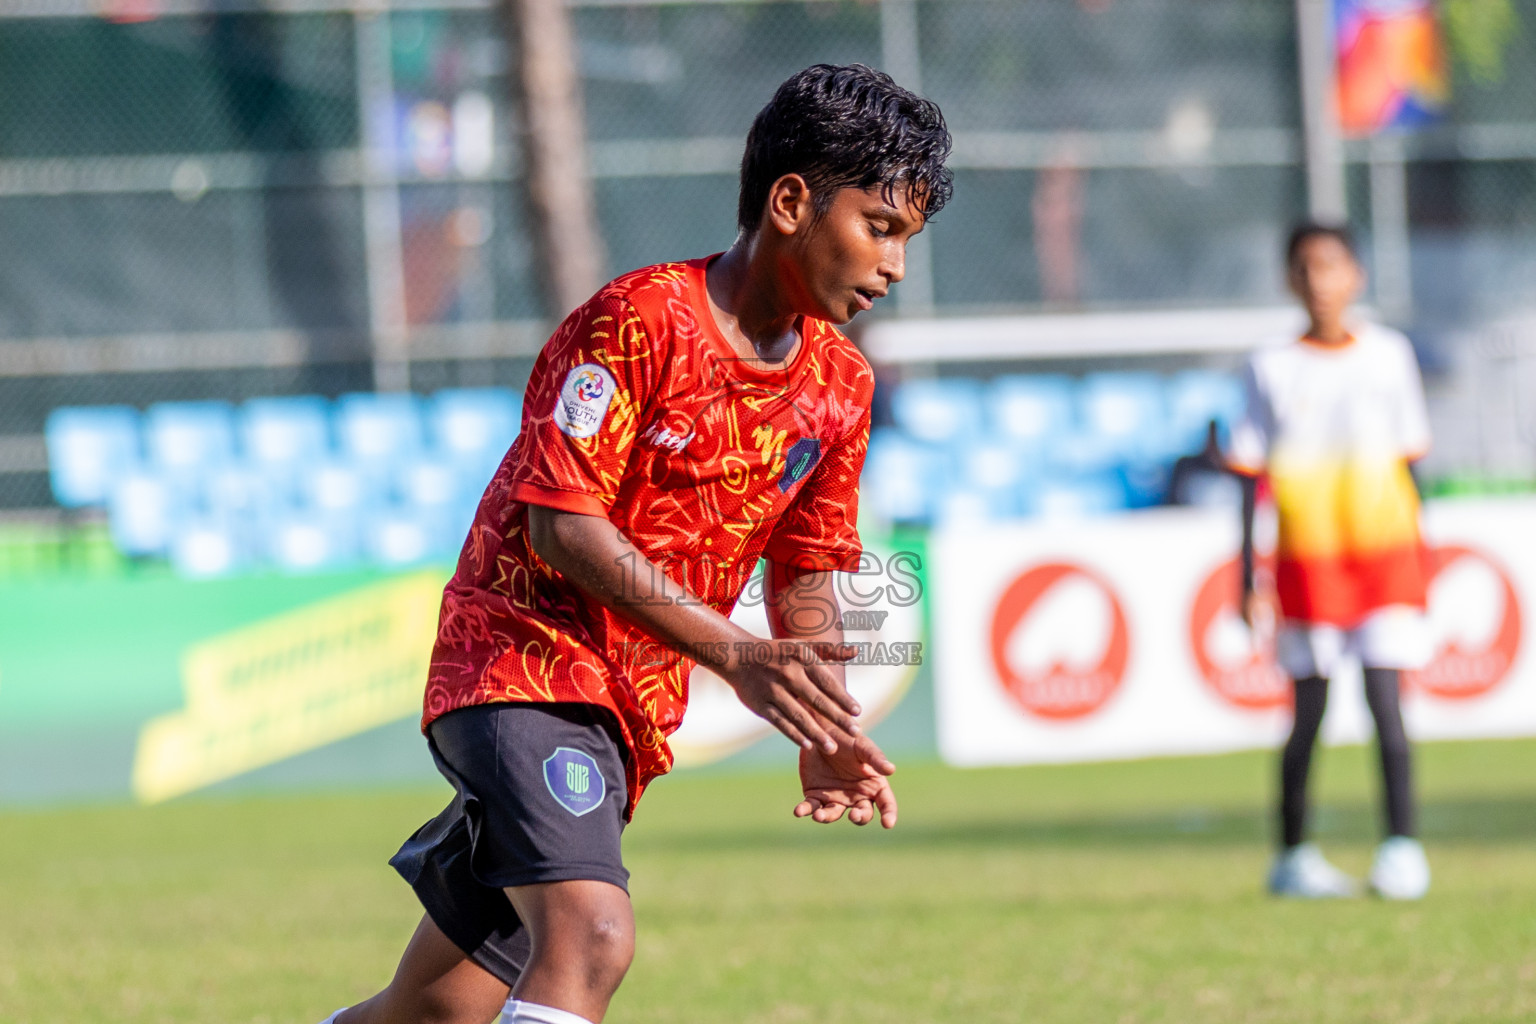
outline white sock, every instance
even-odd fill
[[[570,1012],[547,1006],[510,998],[505,1005],[501,1019],[501,1024],[593,1024],[585,1018]]]
[[[319,1023],[322,1024],[334,1024],[334,1023],[342,1012],[343,1012],[350,1007],[343,1007],[334,1012],[329,1016]]]

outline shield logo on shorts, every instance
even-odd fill
[[[558,747],[543,763],[544,780],[549,791],[556,801],[571,814],[579,817],[596,809],[603,801],[606,791],[604,779],[595,760],[586,752],[566,747]]]

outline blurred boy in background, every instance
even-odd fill
[[[1256,353],[1246,371],[1247,415],[1233,432],[1229,464],[1249,481],[1243,505],[1243,610],[1251,627],[1275,620],[1272,602],[1278,601],[1277,659],[1294,682],[1295,724],[1281,756],[1280,849],[1268,878],[1269,890],[1276,895],[1311,898],[1357,895],[1357,882],[1327,861],[1307,835],[1307,780],[1317,733],[1324,713],[1330,680],[1346,656],[1357,657],[1363,666],[1366,699],[1375,722],[1383,777],[1386,829],[1368,879],[1371,890],[1388,899],[1417,899],[1427,891],[1431,874],[1415,829],[1411,755],[1400,712],[1400,673],[1421,666],[1429,654],[1425,608],[1427,571],[1419,527],[1419,494],[1409,467],[1426,453],[1430,440],[1422,386],[1413,350],[1404,335],[1377,325],[1353,321],[1348,312],[1366,284],[1350,235],[1343,226],[1305,223],[1292,230],[1286,251],[1289,286],[1308,312],[1308,330],[1301,339]],[[1253,547],[1254,481],[1266,476],[1279,517],[1273,595],[1256,588]]]

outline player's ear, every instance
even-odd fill
[[[1305,282],[1299,264],[1295,259],[1287,264],[1285,277],[1288,290],[1297,300],[1304,300],[1305,292]]]
[[[782,234],[793,235],[804,230],[813,218],[810,189],[803,178],[795,172],[780,177],[770,187],[767,199],[766,221]]]

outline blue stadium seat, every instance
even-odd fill
[[[109,532],[118,550],[131,557],[152,557],[166,554],[176,533],[184,510],[181,506],[176,491],[160,476],[142,471],[133,471],[122,476],[113,486],[109,500]]]
[[[1123,458],[1116,440],[1090,431],[1074,431],[1056,438],[1041,455],[1045,467],[1057,476],[1078,476],[1112,472]]]
[[[995,441],[956,445],[952,448],[954,460],[959,469],[958,476],[966,485],[984,490],[1010,490],[1016,487],[1027,468],[1035,460],[1014,446]]]
[[[974,435],[980,433],[979,396],[982,387],[977,381],[945,380],[916,380],[905,382],[897,388],[892,398],[892,414],[897,425],[914,440],[935,444],[947,443],[969,430]]]
[[[331,521],[357,520],[367,508],[378,501],[378,487],[374,480],[358,467],[345,462],[327,461],[310,468],[304,476],[300,493],[302,507]]]
[[[263,529],[265,554],[278,568],[290,572],[305,572],[333,568],[351,563],[357,558],[365,525],[373,510],[383,504],[381,486],[373,475],[350,463],[331,460],[312,467],[302,475],[298,490],[299,500],[292,508],[282,511]]]
[[[1017,517],[1019,511],[1017,490],[1011,489],[984,489],[962,484],[946,489],[933,499],[933,523],[937,526],[954,527],[972,525]]]
[[[421,450],[423,441],[419,399],[410,393],[351,393],[338,398],[335,410],[337,443],[340,454],[352,461],[373,471],[412,456]]]
[[[1027,518],[1037,516],[1040,512],[1040,501],[1041,489],[1044,477],[1039,470],[1025,474],[1016,484],[1013,503],[1016,517]]]
[[[429,532],[427,549],[430,555],[440,557],[456,554],[462,545],[473,518],[474,506],[468,502],[469,489],[464,482],[470,471],[444,462],[423,459],[405,464],[398,469],[395,490],[401,510],[414,522],[422,523]]]
[[[1006,375],[997,379],[988,390],[986,405],[993,428],[1000,437],[1028,448],[1039,448],[1050,444],[1053,439],[1072,432],[1075,426],[1074,405],[1075,382],[1070,376],[1054,374]]]
[[[455,542],[461,549],[488,485],[488,480],[482,480],[477,477],[465,475],[460,477],[460,489],[451,513],[450,528],[455,538]]]
[[[1118,474],[1112,471],[1074,476],[1053,476],[1040,480],[1034,498],[1035,511],[1040,515],[1051,518],[1073,518],[1107,513],[1125,509],[1127,501],[1123,483]]]
[[[144,441],[148,463],[165,476],[186,480],[195,478],[203,469],[227,463],[234,455],[233,411],[229,403],[213,401],[161,403],[150,406],[144,417]]]
[[[329,519],[313,512],[297,511],[279,520],[268,535],[267,555],[272,564],[287,572],[302,573],[340,567],[353,563],[357,553],[357,536],[354,522]]]
[[[296,503],[296,495],[289,481],[280,479],[270,469],[242,462],[213,470],[204,476],[198,502],[200,514],[229,535],[235,547],[236,562],[241,565],[261,560],[268,547],[267,536],[277,523],[292,512]]]
[[[860,482],[861,499],[872,513],[890,522],[911,523],[925,522],[930,518],[933,502],[948,484],[941,449],[917,442],[893,428],[879,428],[873,431]]]
[[[47,418],[45,428],[51,486],[55,498],[61,505],[72,508],[105,504],[118,478],[136,468],[140,460],[139,412],[123,405],[98,407],[62,407],[54,409]]]
[[[481,389],[449,389],[436,392],[431,401],[429,415],[432,437],[436,449],[461,466],[488,480],[519,433],[522,398],[510,389],[485,388]]]
[[[411,509],[395,508],[373,517],[367,526],[365,540],[366,551],[371,561],[380,566],[397,567],[420,564],[436,558],[444,558],[441,525],[436,517]]]
[[[271,516],[289,501],[289,495],[280,488],[276,481],[259,467],[243,462],[234,462],[227,465],[212,468],[203,475],[197,501],[203,511],[221,519],[235,519],[255,521]]]
[[[1145,508],[1164,504],[1167,498],[1172,466],[1166,459],[1128,459],[1119,465],[1119,475],[1123,486],[1126,506],[1130,508]]]
[[[1208,422],[1216,419],[1223,434],[1243,415],[1245,399],[1240,379],[1232,374],[1206,370],[1192,370],[1177,374],[1167,383],[1167,394],[1172,444],[1177,454],[1194,454],[1204,447]]]
[[[1018,445],[996,442],[953,445],[951,460],[956,469],[953,486],[943,488],[935,507],[935,521],[950,522],[966,518],[1005,519],[1018,517],[1027,511],[1022,498],[1027,490],[1026,481],[1038,474],[1038,456]]]
[[[397,466],[395,486],[397,498],[405,505],[430,512],[436,512],[451,508],[458,499],[462,489],[455,468],[445,462],[427,459],[417,459]]]
[[[328,456],[330,449],[329,427],[330,405],[317,395],[250,399],[241,406],[239,417],[239,429],[242,450],[246,460],[266,471],[285,476]]]
[[[1150,455],[1159,457],[1166,454],[1168,427],[1162,383],[1157,374],[1130,372],[1101,372],[1087,375],[1081,383],[1078,394],[1079,419],[1084,432],[1101,438],[1118,454],[1124,456]]]
[[[191,578],[215,578],[229,575],[233,572],[244,567],[247,555],[237,531],[230,523],[217,518],[202,517],[189,520],[179,526],[170,546],[170,561],[180,575]]]

